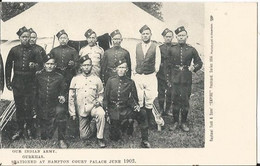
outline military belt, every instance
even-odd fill
[[[186,70],[190,67],[187,65],[176,65],[175,64],[174,69],[182,70],[180,71],[185,70]]]
[[[116,105],[118,108],[120,105],[127,104],[125,102],[121,101],[111,101],[111,103]]]

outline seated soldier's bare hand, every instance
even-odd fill
[[[70,60],[68,64],[69,66],[73,66],[74,65],[74,61]]]

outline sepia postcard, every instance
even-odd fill
[[[257,165],[257,108],[258,2],[252,2],[144,2],[129,2],[125,1],[109,2],[10,2],[1,2],[1,24],[0,103],[0,165],[37,165],[41,166],[58,165],[94,165],[98,166],[123,165]]]

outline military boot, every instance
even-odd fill
[[[188,132],[189,132],[190,129],[189,128],[187,124],[186,123],[182,123],[181,127],[183,131]]]
[[[98,140],[98,144],[100,148],[105,148],[106,146],[106,145],[103,139],[98,139],[97,142]]]
[[[141,142],[141,147],[144,148],[151,148],[151,146],[149,142],[144,140]]]
[[[134,120],[133,119],[129,119],[128,121],[127,134],[128,136],[132,136],[133,134],[134,128],[133,124],[134,126]]]
[[[59,140],[59,147],[62,149],[67,149],[68,147],[67,143],[63,140]]]
[[[179,124],[180,123],[176,122],[173,124],[174,125],[169,128],[170,131],[174,131],[178,128]]]
[[[19,140],[22,136],[23,138],[23,131],[22,130],[18,130],[12,137],[13,142],[15,140]]]

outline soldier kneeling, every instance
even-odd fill
[[[64,78],[62,75],[55,71],[56,65],[55,60],[51,54],[48,54],[44,59],[44,69],[36,74],[36,101],[37,118],[39,119],[41,132],[41,139],[45,140],[52,137],[57,127],[58,128],[58,132],[59,148],[67,148],[67,143],[63,140],[65,139],[66,125],[66,113],[64,108],[66,85]]]
[[[108,116],[107,120],[110,124],[110,139],[116,141],[120,139],[122,130],[122,125],[125,121],[128,122],[130,119],[130,123],[126,123],[131,125],[128,125],[128,135],[131,135],[133,131],[133,119],[136,119],[140,126],[141,130],[141,136],[142,138],[141,147],[146,148],[150,148],[150,145],[148,141],[148,124],[146,116],[146,112],[142,109],[141,111],[138,102],[138,98],[136,88],[134,81],[126,76],[127,68],[127,64],[125,60],[117,61],[116,67],[117,75],[109,78],[106,85],[104,99],[104,107]]]

